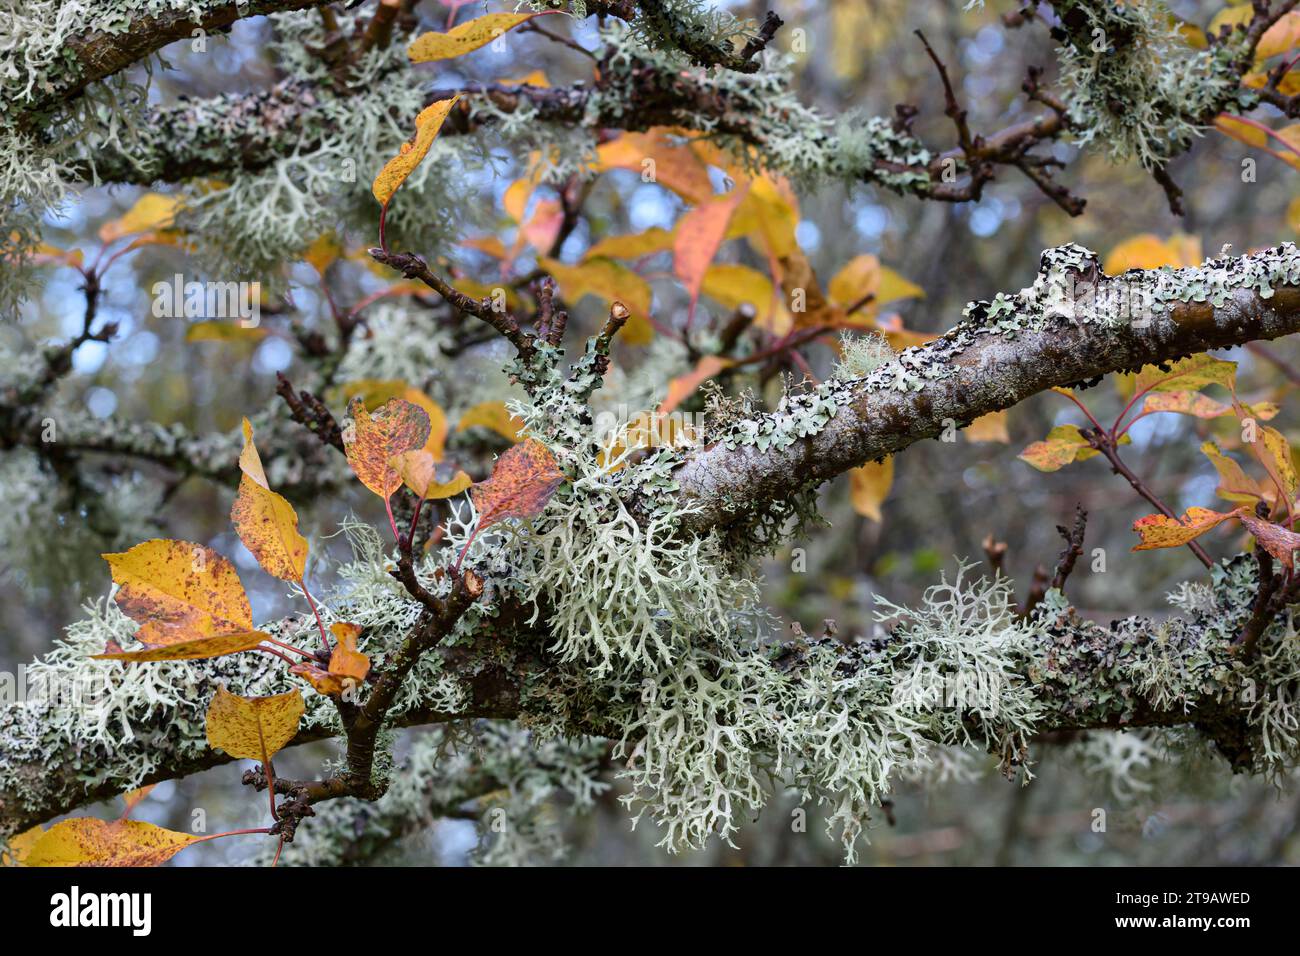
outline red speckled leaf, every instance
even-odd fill
[[[232,564],[224,557],[203,545],[177,540],[154,539],[139,544],[125,552],[102,555],[110,567],[113,580],[119,587],[114,600],[125,614],[142,625],[135,636],[148,646],[160,646],[207,637],[252,631],[252,617],[247,597]]]
[[[1237,512],[1222,513],[1199,507],[1190,507],[1180,520],[1155,513],[1134,522],[1133,529],[1143,540],[1131,550],[1148,550],[1182,546],[1217,526],[1224,521],[1236,516]]]
[[[546,447],[534,439],[527,439],[504,452],[498,460],[489,478],[472,486],[471,495],[479,512],[479,531],[508,518],[531,518],[540,513],[556,490],[565,479],[554,458]]]
[[[431,433],[431,420],[423,408],[402,399],[391,399],[373,413],[367,411],[360,397],[351,400],[348,411],[354,423],[345,433],[345,450],[347,459],[363,485],[386,500],[402,485],[402,475],[389,463],[393,457],[412,450],[423,448]]]

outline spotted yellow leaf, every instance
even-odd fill
[[[237,759],[269,760],[295,736],[305,707],[301,692],[296,690],[277,695],[260,697],[243,697],[231,693],[219,685],[205,717],[208,745]]]
[[[387,162],[374,181],[372,188],[373,195],[381,205],[387,205],[395,192],[425,157],[451,109],[459,99],[459,94],[449,99],[435,102],[419,113],[416,119],[417,132],[413,142],[403,143],[399,154]]]

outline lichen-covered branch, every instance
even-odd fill
[[[1300,250],[1290,243],[1262,252],[1210,260],[1199,267],[1105,276],[1094,253],[1073,245],[1045,252],[1034,284],[1020,292],[969,305],[961,322],[934,342],[907,350],[862,379],[833,379],[808,392],[787,397],[774,413],[734,425],[710,447],[691,454],[675,473],[683,499],[697,510],[683,520],[693,530],[729,524],[867,461],[885,457],[953,426],[963,427],[982,415],[1010,407],[1047,388],[1087,385],[1109,373],[1134,370],[1199,352],[1300,332]]]

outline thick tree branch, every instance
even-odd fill
[[[817,432],[783,443],[771,441],[762,449],[742,436],[789,433],[791,420],[806,415],[819,398],[806,396],[789,399],[776,413],[743,425],[691,455],[676,473],[684,500],[699,509],[685,520],[692,531],[726,524],[799,488],[812,487],[862,463],[896,453],[916,442],[939,435],[950,423],[963,426],[983,415],[1011,407],[1046,389],[1090,383],[1109,373],[1127,371],[1197,353],[1300,332],[1300,285],[1279,284],[1267,299],[1250,286],[1249,272],[1269,261],[1283,261],[1300,270],[1300,254],[1291,243],[1277,249],[1213,262],[1175,273],[1131,272],[1112,278],[1102,275],[1094,257],[1082,266],[1059,308],[1030,289],[1022,292],[1014,312],[991,319],[987,303],[979,304],[969,318],[932,343],[904,351],[895,363],[865,379],[829,384],[836,413]],[[1223,292],[1222,304],[1196,300],[1198,283],[1220,281]],[[1163,276],[1182,299],[1147,304]]]

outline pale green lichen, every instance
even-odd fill
[[[1065,43],[1058,51],[1074,139],[1081,145],[1099,144],[1115,162],[1135,158],[1148,168],[1162,164],[1186,149],[1218,113],[1234,102],[1249,107],[1251,95],[1240,86],[1243,34],[1204,50],[1193,49],[1182,34],[1179,23],[1162,0],[1122,3],[1069,0],[1052,4],[1064,27]]]

